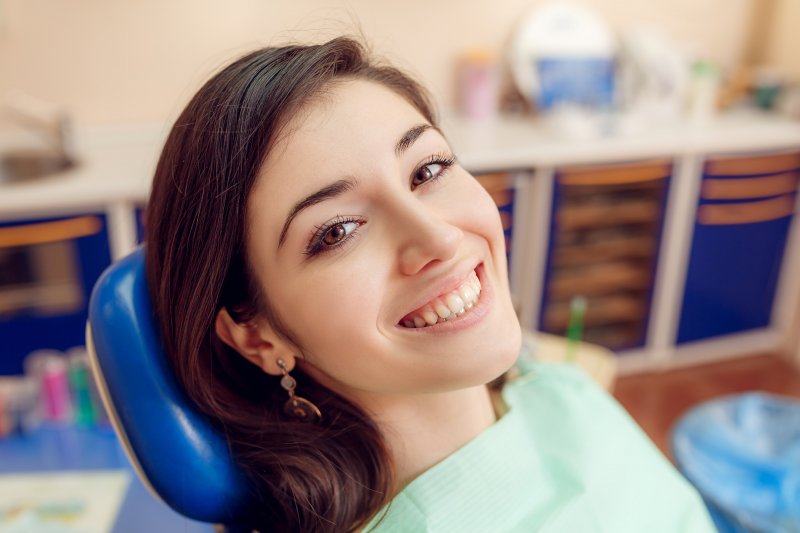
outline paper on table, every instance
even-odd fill
[[[0,533],[110,533],[130,480],[130,474],[123,470],[60,473],[35,473],[0,475]]]

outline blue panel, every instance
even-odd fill
[[[696,221],[690,255],[677,338],[678,344],[762,328],[769,326],[787,238],[793,217],[791,213],[775,212],[776,218],[764,221],[723,224],[702,224]],[[743,209],[748,209],[747,203],[784,199],[794,205],[795,200],[790,191],[772,191],[773,196],[766,196],[770,191],[755,186],[749,194],[733,199],[711,199],[700,197],[698,206],[734,206],[744,204]],[[753,172],[747,175],[711,175],[712,163],[706,163],[703,181],[712,178],[719,183],[729,179],[750,179],[756,185],[759,178],[785,174],[793,169],[774,169],[769,172]],[[764,168],[769,169],[769,153]]]
[[[561,198],[562,194],[559,177],[560,173],[556,173],[553,177],[552,200],[548,230],[548,236],[544,277],[542,285],[543,289],[539,310],[539,322],[535,327],[540,331],[547,331],[545,324],[545,317],[546,311],[550,303],[548,288],[552,280],[554,272],[553,267],[554,255],[556,244],[556,237],[558,233],[558,210],[562,202]]]
[[[768,326],[787,237],[792,217],[785,217],[780,219],[748,224],[726,225],[696,225],[691,251],[677,342],[682,343]]]
[[[91,289],[102,272],[110,263],[110,255],[105,215],[99,214],[91,214],[102,220],[102,228],[98,233],[73,240],[77,248],[79,281],[83,295],[84,305],[74,313],[51,316],[42,316],[33,311],[24,311],[4,318],[0,317],[0,375],[19,374],[23,373],[23,361],[25,356],[32,351],[45,348],[63,350],[84,344],[84,332],[87,315],[87,306]],[[72,216],[39,220],[29,220],[22,222],[0,224],[4,227],[66,219]]]
[[[506,244],[507,242],[506,253],[507,262],[510,266],[512,249],[513,227],[513,216],[515,193],[513,188],[511,188],[511,198],[509,203],[498,207],[498,209],[503,217],[508,217],[511,221],[508,225],[504,225],[504,233]]]
[[[136,207],[135,212],[136,239],[137,244],[141,244],[144,240],[144,225],[145,207]]]

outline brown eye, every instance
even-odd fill
[[[438,163],[432,163],[423,166],[417,170],[412,180],[412,186],[415,187],[420,185],[438,176],[444,169],[443,165]]]
[[[412,190],[426,183],[434,181],[442,177],[455,162],[455,157],[452,155],[435,155],[420,166],[413,172],[411,179],[411,188]]]
[[[325,245],[330,246],[336,245],[349,235],[359,224],[356,222],[346,222],[337,224],[328,229],[328,230],[323,237],[322,241]]]

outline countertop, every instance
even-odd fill
[[[552,123],[522,118],[509,118],[481,124],[468,122],[458,118],[444,119],[444,129],[462,164],[474,173],[501,169],[549,167],[579,164],[597,164],[663,157],[677,157],[694,154],[766,151],[800,147],[800,122],[777,115],[754,111],[738,111],[720,115],[706,122],[695,123],[685,120],[649,125],[640,120],[626,120],[611,116],[597,119],[597,130],[608,130],[605,134],[575,136],[569,137],[559,133],[560,128]]]
[[[154,169],[163,142],[165,129],[163,125],[149,125],[126,128],[100,129],[84,133],[81,139],[76,143],[78,164],[70,170],[42,178],[21,183],[0,183],[0,217],[7,218],[19,215],[27,216],[99,208],[121,202],[144,203],[148,195]]]
[[[611,162],[661,157],[678,157],[691,154],[766,151],[800,146],[800,122],[777,116],[754,112],[718,116],[706,124],[675,122],[646,128],[618,122],[611,124],[615,132],[577,139],[561,136],[546,122],[529,118],[502,118],[489,122],[477,123],[451,117],[443,120],[443,128],[462,164],[474,173],[504,169],[529,169],[570,164]],[[98,129],[84,132],[77,144],[80,164],[69,171],[28,183],[0,184],[0,216],[4,219],[101,207],[119,203],[140,204],[146,201],[154,167],[167,130],[163,123],[136,127]]]

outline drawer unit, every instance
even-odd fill
[[[110,262],[106,215],[99,213],[91,213],[78,216],[0,223],[0,374],[17,374],[23,371],[22,361],[30,351],[45,348],[63,350],[79,345],[83,345],[88,298],[95,281]]]
[[[685,343],[769,326],[786,243],[795,209],[800,169],[800,153],[782,153],[747,157],[712,158],[705,162],[679,322],[677,343]]]
[[[579,296],[586,298],[587,306],[584,318],[584,340],[618,350],[642,346],[645,341],[668,188],[673,164],[668,160],[657,160],[616,165],[566,167],[556,170],[554,181],[549,243],[539,327],[542,331],[565,336],[570,319],[570,301]]]

